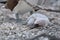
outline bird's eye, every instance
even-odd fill
[[[39,27],[39,24],[36,24],[33,26],[38,27]]]

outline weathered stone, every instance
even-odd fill
[[[13,12],[23,14],[29,11],[32,11],[33,10],[32,7],[25,2],[23,1],[19,1],[19,2],[15,8],[14,8]]]
[[[26,0],[27,2],[34,6],[36,6],[38,2],[38,0]]]
[[[0,2],[4,2],[8,0],[0,0]]]

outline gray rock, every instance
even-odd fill
[[[27,2],[34,6],[36,6],[38,2],[38,0],[26,0]]]
[[[7,21],[11,18],[14,18],[15,20],[15,15],[10,9],[6,9],[3,5],[0,9],[0,21]]]
[[[25,13],[33,10],[31,6],[26,3],[25,1],[21,0],[20,0],[16,7],[14,8],[13,12],[23,14]]]
[[[4,2],[8,0],[0,0],[0,2]]]

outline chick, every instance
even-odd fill
[[[26,23],[27,21],[27,25],[31,28],[33,28],[37,25],[42,26],[47,26],[50,22],[47,16],[44,15],[39,13],[33,13],[29,18],[28,16]]]

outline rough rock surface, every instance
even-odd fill
[[[8,0],[0,0],[0,2],[3,2]]]
[[[22,0],[20,0],[17,5],[14,9],[13,12],[18,13],[18,12],[22,14],[23,14],[29,11],[32,11],[32,7]]]
[[[18,23],[16,19],[12,18],[10,19],[9,17],[5,17],[10,15],[9,12],[8,13],[9,15],[6,15],[7,14],[3,15],[7,11],[5,10],[5,12],[3,13],[2,11],[0,11],[0,13],[1,15],[0,15],[1,16],[0,19],[2,19],[0,20],[0,40],[60,40],[60,12],[51,12],[51,11],[46,11],[46,10],[39,10],[37,12],[41,13],[49,17],[48,17],[51,23],[54,23],[52,25],[48,25],[47,27],[37,27],[37,28],[30,29],[29,27],[27,27],[27,25],[24,24],[26,20],[30,16],[30,13],[28,12],[23,14],[22,16],[20,16],[20,19],[18,20]],[[5,19],[6,21],[3,20]],[[51,0],[54,1],[54,0]],[[22,19],[20,20],[20,19]],[[0,10],[1,10],[1,9]],[[1,13],[2,12],[2,13]],[[21,14],[20,14],[21,15]],[[5,19],[6,18],[6,19]],[[8,20],[8,21],[7,21]]]

